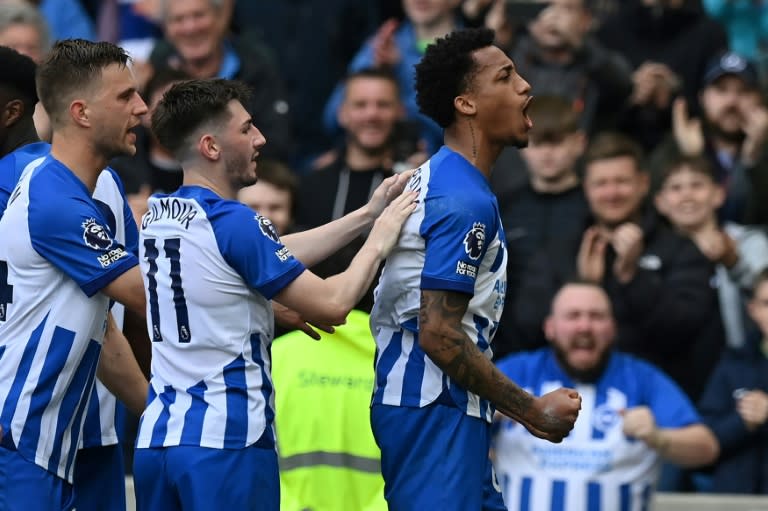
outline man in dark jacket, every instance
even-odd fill
[[[755,279],[753,296],[749,304],[749,314],[761,330],[762,336],[739,350],[729,350],[715,369],[699,402],[699,408],[704,422],[712,429],[721,446],[720,456],[714,467],[711,491],[719,493],[768,494],[768,397],[768,285],[768,271],[764,271]]]
[[[224,0],[166,0],[163,12],[163,28],[166,39],[158,42],[150,56],[150,62],[156,70],[166,67],[181,69],[192,77],[200,79],[217,78],[236,79],[250,85],[252,95],[247,108],[269,143],[265,147],[262,156],[284,160],[291,158],[293,145],[287,98],[278,69],[269,50],[258,41],[227,36],[228,16],[226,16]]]
[[[548,312],[549,304],[557,288],[573,277],[602,284],[610,296],[617,321],[619,349],[655,363],[674,379],[693,400],[698,398],[722,348],[724,337],[715,290],[709,285],[715,268],[690,240],[660,223],[655,212],[644,207],[649,188],[649,176],[640,166],[641,152],[636,144],[622,135],[602,134],[593,141],[585,156],[584,188],[593,221],[578,239],[559,239],[534,256],[523,278],[515,306],[516,322],[525,333],[530,344],[544,345],[545,340],[540,326]]]

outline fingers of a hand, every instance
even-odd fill
[[[673,123],[675,127],[683,126],[688,119],[687,106],[685,99],[681,97],[679,97],[674,100],[672,108],[672,117]]]
[[[311,326],[316,330],[320,330],[327,333],[333,333],[335,332],[335,328],[331,325],[321,324],[314,324],[314,322]]]
[[[308,324],[304,323],[299,326],[300,330],[306,334],[306,335],[315,340],[320,340],[321,338],[320,334],[313,329]]]

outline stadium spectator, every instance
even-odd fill
[[[555,293],[563,283],[574,278],[600,283],[609,295],[618,327],[617,345],[621,350],[648,360],[663,369],[694,400],[698,397],[717,359],[724,340],[716,292],[710,285],[715,267],[686,236],[677,233],[660,221],[656,212],[646,204],[650,177],[641,165],[642,152],[638,145],[621,134],[606,133],[598,135],[590,144],[584,158],[585,172],[583,184],[592,219],[581,235],[571,239],[556,240],[533,257],[525,273],[519,292],[526,299],[515,302],[515,319],[529,341],[545,344],[542,326]]]
[[[661,145],[653,156],[653,168],[660,168],[675,152],[687,155],[705,155],[715,170],[717,179],[726,189],[726,198],[718,213],[719,219],[741,223],[768,225],[768,117],[768,109],[761,95],[757,71],[753,63],[734,53],[728,52],[715,58],[709,63],[699,95],[703,115],[690,117],[688,105],[682,99],[676,100],[673,110],[673,135]]]
[[[460,27],[460,18],[456,10],[461,0],[432,0],[425,2],[418,0],[401,0],[406,19],[401,22],[391,19],[385,22],[371,39],[367,41],[355,56],[349,66],[349,72],[371,67],[381,67],[391,69],[396,75],[402,100],[406,110],[406,117],[410,120],[417,121],[420,127],[420,137],[425,141],[427,151],[431,154],[442,145],[442,129],[431,119],[421,113],[418,107],[414,85],[414,65],[418,63],[424,53],[426,46],[438,38]],[[338,84],[325,106],[323,117],[323,123],[330,132],[338,133],[337,114],[343,98],[343,84]]]
[[[666,217],[677,231],[691,238],[702,253],[716,265],[716,285],[727,345],[733,348],[742,347],[754,326],[747,317],[745,297],[751,295],[751,286],[759,272],[768,265],[768,238],[762,229],[730,222],[718,223],[717,211],[725,200],[725,190],[717,182],[710,162],[702,156],[681,156],[666,163],[661,173],[661,187],[655,198],[656,209]]]
[[[768,490],[768,382],[768,270],[763,270],[753,282],[753,292],[749,305],[749,314],[761,331],[738,349],[728,349],[715,369],[699,402],[699,408],[705,423],[712,429],[721,446],[720,456],[713,467],[710,490],[717,493],[767,494]]]
[[[150,56],[150,62],[156,71],[168,67],[182,70],[192,77],[197,79],[220,78],[241,80],[254,90],[247,108],[269,141],[263,155],[287,161],[292,155],[293,145],[290,117],[290,108],[273,55],[264,45],[229,34],[228,0],[165,0],[162,20],[165,39],[158,41]]]
[[[588,219],[588,208],[581,182],[578,164],[586,146],[586,135],[579,127],[579,115],[567,99],[555,96],[537,96],[527,111],[534,125],[530,132],[528,146],[520,152],[522,156],[520,167],[510,167],[497,163],[493,174],[526,172],[527,182],[522,188],[498,195],[507,246],[507,291],[504,310],[493,345],[495,360],[508,353],[526,348],[528,339],[520,334],[514,320],[514,303],[519,297],[517,293],[526,268],[536,251],[552,243],[555,239],[575,237],[579,235]]]
[[[505,502],[510,510],[534,509],[538,511],[604,511],[649,509],[663,460],[686,466],[706,465],[718,456],[718,443],[713,434],[702,422],[690,400],[674,382],[655,366],[614,349],[617,328],[608,294],[595,282],[566,283],[556,294],[544,327],[550,346],[536,351],[513,355],[499,362],[498,367],[505,374],[536,395],[542,395],[563,385],[574,387],[583,397],[583,408],[574,429],[561,444],[553,445],[536,438],[514,421],[501,417],[494,438],[494,463],[504,494]]]

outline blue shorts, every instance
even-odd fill
[[[74,476],[75,506],[77,511],[126,511],[125,476],[122,448],[119,444],[110,446],[85,448],[78,451],[76,458]]]
[[[74,509],[74,502],[73,487],[65,480],[24,458],[16,451],[0,447],[0,511],[17,511],[21,509],[25,511],[69,511]]]
[[[385,497],[392,511],[435,509],[442,511],[464,511],[468,510],[507,511],[488,456],[490,443],[490,424],[481,419],[468,416],[457,408],[440,404],[433,404],[423,408],[374,405],[371,411],[371,424],[374,436],[381,450],[382,475],[385,481]]]
[[[163,448],[146,448],[136,449],[134,455],[134,481],[138,511],[207,511],[216,509],[227,510],[279,511],[280,491],[276,450],[253,446],[242,449],[218,449],[190,446],[176,446]]]

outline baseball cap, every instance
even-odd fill
[[[734,52],[727,52],[712,60],[708,65],[704,77],[704,82],[703,86],[707,86],[723,76],[728,75],[736,76],[742,79],[749,88],[759,88],[759,80],[756,68],[751,62],[744,57]]]

